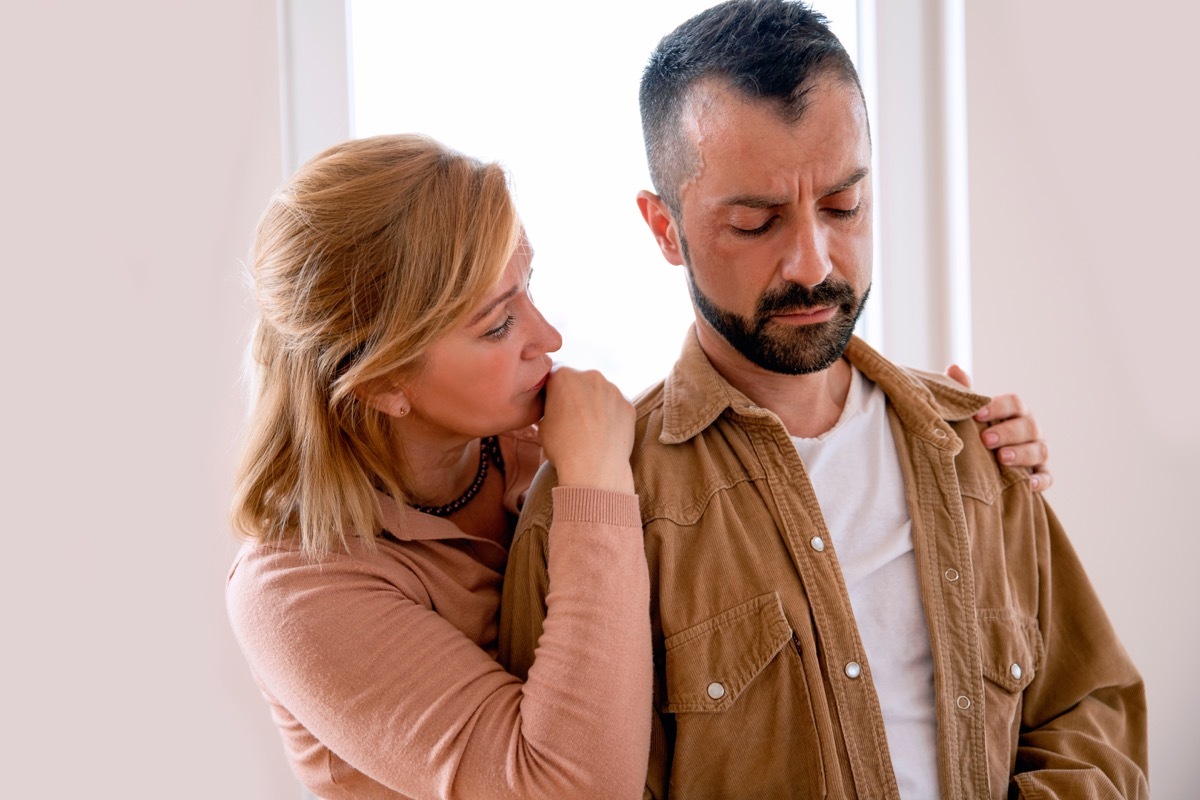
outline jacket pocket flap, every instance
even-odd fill
[[[1013,693],[1022,692],[1036,676],[1043,660],[1043,643],[1035,620],[1021,620],[1005,609],[981,609],[979,613],[980,645],[984,678]]]
[[[792,632],[776,592],[755,597],[691,627],[667,637],[664,642],[667,695],[663,710],[668,713],[721,711],[729,707],[749,684],[792,638]]]

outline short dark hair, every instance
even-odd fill
[[[701,80],[716,79],[753,100],[775,101],[782,116],[794,123],[805,112],[806,96],[815,79],[828,74],[855,86],[861,95],[861,87],[855,67],[844,47],[828,27],[828,19],[802,2],[791,0],[729,0],[706,10],[683,23],[660,41],[644,69],[640,89],[640,109],[647,157],[654,189],[675,213],[679,212],[678,190],[697,167],[696,155],[682,131],[681,118],[692,88]]]

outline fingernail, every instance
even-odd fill
[[[987,432],[983,434],[983,442],[989,447],[995,447],[999,442],[999,435],[991,432]]]
[[[1009,464],[1015,461],[1015,453],[1011,450],[1005,449],[1000,451],[999,457],[1001,462],[1005,464]]]
[[[1030,477],[1030,486],[1033,491],[1038,491],[1040,484],[1040,480],[1038,476],[1035,475]]]
[[[990,410],[987,406],[978,411],[975,416],[975,419],[979,420],[983,420],[987,419],[990,413]]]

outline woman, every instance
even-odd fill
[[[248,537],[229,576],[227,599],[234,630],[279,726],[293,767],[305,785],[322,798],[636,797],[641,794],[648,748],[651,668],[648,584],[630,465],[633,409],[600,375],[550,367],[561,338],[532,305],[528,292],[531,255],[500,167],[474,161],[421,136],[394,136],[347,142],[314,158],[275,196],[260,222],[252,264],[261,318],[253,347],[261,382],[235,500],[234,525]],[[543,454],[558,470],[549,568],[554,587],[536,661],[524,684],[495,663],[499,589],[516,513]],[[1033,422],[1023,416],[989,429],[1022,440]],[[1010,416],[1011,396],[990,407],[997,420]],[[1033,454],[1028,444],[1013,451],[1018,462]]]

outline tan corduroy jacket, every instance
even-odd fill
[[[669,378],[642,396],[633,461],[649,559],[655,676],[654,723],[646,798],[898,798],[877,696],[833,546],[813,547],[814,536],[830,542],[814,492],[787,432],[776,415],[751,403],[712,368],[692,334]],[[934,661],[939,770],[944,798],[1139,798],[1147,796],[1146,704],[1142,681],[1117,638],[1060,524],[1022,471],[1001,467],[982,443],[973,414],[987,401],[940,378],[897,368],[856,338],[845,357],[884,390],[905,480],[919,580]],[[510,556],[502,606],[501,656],[517,675],[525,670],[540,631],[552,476],[543,473],[534,484]]]

